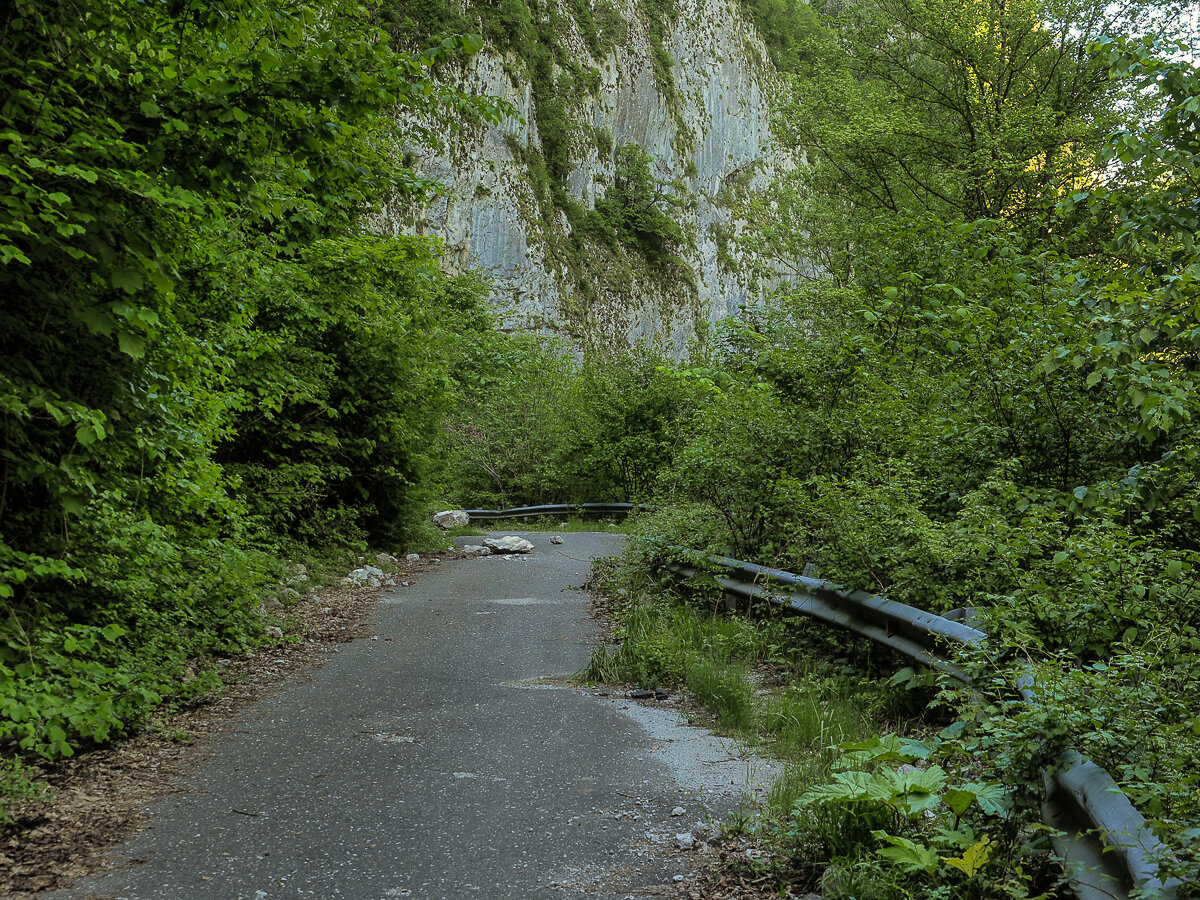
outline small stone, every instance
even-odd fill
[[[378,635],[372,635],[370,638],[371,641],[375,641],[379,640],[379,639]]]
[[[408,553],[405,558],[408,563],[412,563],[420,561],[420,555],[416,553]]]
[[[390,577],[383,580],[382,585],[390,587],[395,587],[397,584],[396,580]]]
[[[283,637],[283,632],[281,628],[277,626],[268,626],[265,630],[267,636],[275,640],[281,640]]]
[[[491,555],[491,551],[488,547],[481,545],[467,544],[462,549],[462,554],[469,557],[479,557]]]
[[[556,535],[551,537],[550,540],[551,544],[561,545],[565,542],[562,537]]]
[[[651,699],[655,699],[655,692],[652,690],[632,690],[628,695],[630,699],[638,700]]]
[[[329,614],[333,611],[331,607],[324,607],[321,611],[325,614]]]
[[[673,875],[673,881],[676,883],[681,883],[686,880],[685,876],[681,874]]]
[[[690,832],[684,832],[673,835],[677,849],[686,850],[694,849],[695,845],[695,840],[693,836]]]
[[[379,566],[389,565],[393,565],[398,562],[397,558],[385,552],[381,552],[376,556],[376,560]]]
[[[672,810],[671,815],[674,817],[680,817],[686,814],[686,809],[682,806],[677,806]]]

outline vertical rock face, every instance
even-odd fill
[[[443,151],[417,159],[417,168],[445,184],[446,192],[422,211],[385,210],[376,227],[389,232],[412,231],[440,236],[450,268],[480,270],[493,280],[493,301],[502,309],[506,327],[560,332],[587,342],[619,347],[647,339],[661,339],[675,355],[681,355],[703,323],[716,321],[748,301],[755,286],[750,263],[732,240],[745,223],[736,220],[731,208],[738,192],[760,185],[780,168],[769,134],[769,92],[773,75],[764,46],[731,0],[678,0],[676,18],[664,22],[659,45],[675,60],[669,80],[655,74],[652,26],[635,0],[617,0],[614,4],[629,27],[626,39],[601,58],[593,58],[577,27],[571,21],[559,38],[573,58],[594,71],[590,90],[564,100],[571,129],[571,169],[563,187],[584,216],[613,184],[617,148],[634,143],[650,155],[652,172],[668,202],[658,204],[683,230],[687,240],[675,250],[681,264],[656,270],[624,246],[613,249],[579,234],[564,210],[545,201],[529,156],[542,150],[534,93],[517,61],[484,51],[471,60],[462,76],[462,88],[508,100],[519,114],[494,127],[480,127],[455,135]]]

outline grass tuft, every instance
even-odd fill
[[[755,706],[751,686],[746,668],[699,652],[688,654],[685,667],[687,686],[694,696],[714,713],[721,727],[730,731],[738,733],[752,729],[755,718]]]

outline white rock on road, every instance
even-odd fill
[[[510,535],[499,538],[486,538],[483,544],[495,553],[528,553],[534,549],[534,545],[530,542],[517,536]]]

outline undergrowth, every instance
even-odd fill
[[[979,763],[978,753],[995,737],[984,724],[952,720],[928,688],[931,680],[905,668],[889,676],[893,660],[863,654],[860,647],[773,611],[732,610],[704,589],[650,582],[639,576],[635,554],[628,553],[624,563],[600,561],[590,584],[607,600],[615,626],[610,638],[597,648],[576,678],[588,682],[682,689],[704,709],[700,716],[715,728],[780,761],[781,772],[760,804],[740,810],[723,827],[726,837],[741,836],[766,852],[755,861],[738,862],[774,879],[781,892],[819,891],[824,897],[893,900],[918,896],[953,898],[1050,896],[1056,877],[1043,833],[1029,833],[1019,812],[1029,802]]]

